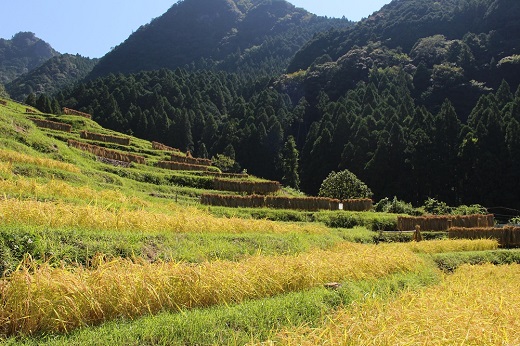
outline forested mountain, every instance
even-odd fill
[[[413,95],[417,102],[426,106],[433,111],[437,111],[445,98],[449,98],[464,122],[477,99],[492,89],[496,89],[504,78],[515,89],[520,81],[519,67],[520,57],[520,2],[513,0],[446,0],[435,2],[424,0],[402,0],[392,2],[370,17],[350,29],[342,30],[332,30],[317,36],[295,55],[288,69],[289,73],[304,71],[310,72],[296,83],[300,89],[294,96],[307,96],[323,88],[328,89],[337,96],[342,94],[360,81],[367,81],[371,69],[393,66],[404,69],[414,78]]]
[[[61,104],[89,112],[104,126],[164,142],[204,157],[222,153],[236,158],[242,167],[257,175],[293,184],[296,180],[285,179],[297,166],[302,190],[315,195],[322,180],[333,170],[350,169],[375,192],[375,199],[395,196],[418,204],[431,197],[453,204],[480,203],[488,207],[502,205],[519,208],[520,180],[520,90],[520,56],[516,54],[520,31],[516,28],[520,21],[519,6],[509,0],[446,0],[436,3],[424,0],[400,0],[393,2],[354,28],[340,31],[330,30],[313,38],[294,58],[291,73],[273,79],[267,69],[247,78],[240,67],[233,73],[189,67],[125,75],[119,74],[91,80],[56,96]],[[287,162],[294,162],[299,153],[299,164],[288,167]],[[307,62],[294,69],[296,61]],[[181,5],[199,0],[185,0]]]
[[[520,39],[516,33],[520,32],[520,24],[518,17],[520,10],[520,3],[516,0],[441,0],[437,1],[419,0],[395,0],[368,18],[345,30],[332,30],[317,36],[308,42],[303,49],[298,52],[288,68],[289,73],[307,69],[314,61],[325,54],[335,61],[343,56],[356,46],[365,46],[370,42],[382,42],[386,47],[408,53],[412,52],[421,39],[438,35],[443,35],[449,40],[464,39],[476,55],[481,54],[486,61],[477,60],[476,64],[489,63],[492,57],[499,58],[495,62],[508,55],[520,53]],[[475,37],[470,34],[491,34],[490,42],[482,41],[486,37]],[[428,58],[428,56],[412,56],[419,59]]]
[[[197,156],[210,158],[219,153],[224,153],[240,162],[243,167],[264,177],[280,178],[278,167],[280,162],[278,157],[284,141],[284,133],[290,134],[295,123],[292,112],[293,108],[288,97],[269,87],[267,80],[253,84],[235,74],[207,71],[190,72],[180,69],[174,71],[163,69],[158,71],[144,72],[125,76],[121,74],[104,77],[80,85],[69,92],[58,95],[58,101],[62,104],[94,114],[94,119],[104,126],[123,132],[131,133],[142,138],[159,141],[184,151],[189,150]]]
[[[139,29],[124,42],[103,57],[92,73],[91,78],[106,75],[110,73],[132,73],[163,68],[172,69],[189,66],[196,68],[220,70],[257,76],[278,74],[284,71],[295,52],[303,46],[315,33],[333,28],[347,27],[353,24],[347,20],[318,17],[283,0],[184,0],[173,5],[165,14]]]
[[[59,55],[48,43],[36,37],[34,33],[28,32],[20,32],[13,36],[11,40],[0,39],[0,84],[6,84],[9,82],[39,66],[52,57]]]
[[[64,54],[55,56],[33,70],[6,84],[6,89],[12,98],[21,101],[26,99],[29,94],[33,93],[37,95],[44,94],[52,95],[61,89],[70,85],[84,78],[87,74],[91,72],[98,60],[84,57],[77,55]]]

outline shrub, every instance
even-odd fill
[[[319,195],[321,197],[326,197],[343,200],[348,199],[371,198],[373,194],[369,187],[364,183],[354,174],[348,170],[346,170],[339,172],[331,172],[327,178],[323,182],[320,188]]]
[[[432,198],[428,198],[424,203],[424,211],[429,214],[438,215],[446,215],[451,214],[453,208],[449,207],[446,203]]]
[[[473,215],[477,214],[486,215],[488,214],[488,210],[484,207],[478,204],[474,204],[469,206],[465,205],[462,205],[457,207],[452,210],[452,214],[457,215]]]
[[[240,172],[241,168],[239,164],[233,159],[229,157],[222,154],[218,154],[214,157],[212,157],[212,161],[214,166],[219,168],[222,172],[227,173],[236,173]]]
[[[416,216],[421,214],[421,212],[417,210],[409,203],[399,200],[395,196],[392,201],[388,197],[381,199],[374,207],[375,212],[382,212],[398,214],[405,214],[412,215]]]
[[[474,215],[478,214],[483,215],[487,215],[488,213],[487,209],[481,205],[475,204],[469,206],[465,205],[461,205],[457,207],[449,207],[446,203],[432,198],[428,198],[424,203],[424,207],[423,208],[426,213],[436,215]]]
[[[335,213],[333,214],[328,216],[324,221],[324,222],[327,227],[334,228],[347,228],[349,229],[359,225],[358,221],[353,215],[344,213]]]
[[[372,222],[371,226],[371,230],[376,232],[380,232],[384,231],[385,232],[392,231],[396,231],[397,229],[397,220],[393,219],[377,219]]]
[[[516,216],[518,217],[515,217],[511,219],[510,219],[509,223],[516,225],[520,225],[520,216]]]

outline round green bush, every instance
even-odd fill
[[[346,199],[352,199],[371,198],[373,194],[369,187],[364,183],[354,174],[348,170],[344,170],[337,173],[332,171],[327,178],[323,182],[320,189],[319,194],[320,197],[325,197],[343,200]]]

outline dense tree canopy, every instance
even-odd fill
[[[257,62],[263,61],[272,68],[274,61],[269,59],[222,69],[223,61],[198,61],[172,70],[164,69],[125,75],[112,74],[82,83],[55,96],[60,104],[91,113],[102,125],[147,139],[156,140],[203,157],[233,156],[243,169],[260,176],[278,180],[311,194],[317,194],[321,183],[331,172],[348,169],[371,188],[376,200],[391,196],[417,204],[431,198],[444,201],[451,205],[480,203],[487,207],[501,205],[519,208],[520,179],[519,154],[520,107],[518,42],[520,7],[514,0],[408,0],[392,2],[377,13],[348,30],[329,30],[315,36],[294,58],[288,74],[273,78],[273,69],[262,69]],[[266,39],[255,54],[273,44],[280,50],[291,41]],[[235,2],[231,15],[237,11],[253,11],[249,1]],[[266,8],[244,21],[262,18]],[[285,10],[275,6],[266,11]],[[244,57],[244,50],[236,56]]]
[[[361,181],[358,177],[348,170],[344,170],[340,172],[331,172],[327,178],[322,183],[319,192],[319,196],[342,200],[350,199],[371,198],[373,194],[369,187]]]
[[[6,84],[30,70],[36,68],[52,57],[59,55],[49,44],[39,38],[33,32],[20,32],[15,35],[9,40],[0,38],[0,83]]]
[[[40,66],[21,76],[8,83],[6,87],[11,97],[20,101],[25,99],[29,94],[33,93],[37,95],[46,94],[51,95],[63,88],[73,84],[79,80],[83,79],[94,67],[98,60],[86,58],[78,55],[63,54],[51,58]]]
[[[517,196],[520,191],[518,161],[520,150],[518,131],[520,127],[520,92],[514,93],[505,80],[496,91],[485,94],[476,102],[466,122],[457,112],[450,101],[445,99],[434,113],[413,99],[413,75],[395,67],[370,69],[367,81],[359,83],[334,101],[324,90],[311,103],[304,98],[293,104],[290,96],[271,87],[268,80],[252,85],[236,75],[210,72],[191,73],[184,70],[147,72],[129,76],[113,75],[83,84],[59,96],[59,103],[94,114],[94,119],[108,127],[190,151],[205,157],[232,153],[243,169],[263,177],[280,180],[288,185],[298,186],[308,193],[317,194],[321,183],[331,171],[348,169],[373,189],[375,199],[392,196],[419,204],[430,197],[445,201],[452,205],[480,203],[488,206],[497,204],[518,205]]]

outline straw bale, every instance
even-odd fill
[[[157,150],[170,151],[179,153],[181,152],[179,149],[168,146],[164,144],[158,142],[152,141],[152,149]]]
[[[80,131],[80,136],[83,140],[84,139],[103,142],[109,143],[113,143],[126,146],[130,145],[130,138],[128,137],[123,137],[107,135],[89,132],[87,131]]]
[[[211,169],[211,166],[199,165],[189,164],[170,161],[159,161],[157,165],[161,168],[173,170],[192,171],[201,171],[205,172]]]
[[[171,156],[171,161],[174,162],[188,164],[206,166],[210,166],[212,165],[212,161],[208,159],[194,158],[190,156],[182,156],[178,155],[174,152]]]
[[[463,227],[453,227],[449,229],[449,239],[496,239],[501,247],[511,248],[512,247],[520,247],[520,227],[507,226],[502,228],[492,227],[465,228]]]
[[[419,225],[423,231],[446,231],[453,227],[465,228],[486,227],[492,227],[494,224],[494,217],[492,214],[488,215],[481,215],[477,214],[475,215],[449,215],[435,216],[413,217],[398,217],[398,223],[397,228],[401,231],[410,231],[415,230],[415,226]]]
[[[140,164],[146,164],[146,160],[144,157],[132,154],[124,153],[85,143],[69,139],[68,141],[68,145],[75,148],[85,151],[89,152],[97,156],[102,157],[109,159],[114,160],[125,162],[132,162]]]
[[[71,132],[72,128],[71,124],[66,124],[62,123],[39,119],[33,118],[28,118],[35,123],[35,125],[41,128],[45,128],[54,130],[67,132]]]
[[[90,114],[82,112],[72,109],[64,107],[63,109],[63,113],[67,115],[71,115],[80,116],[88,119],[92,119],[92,117]]]

